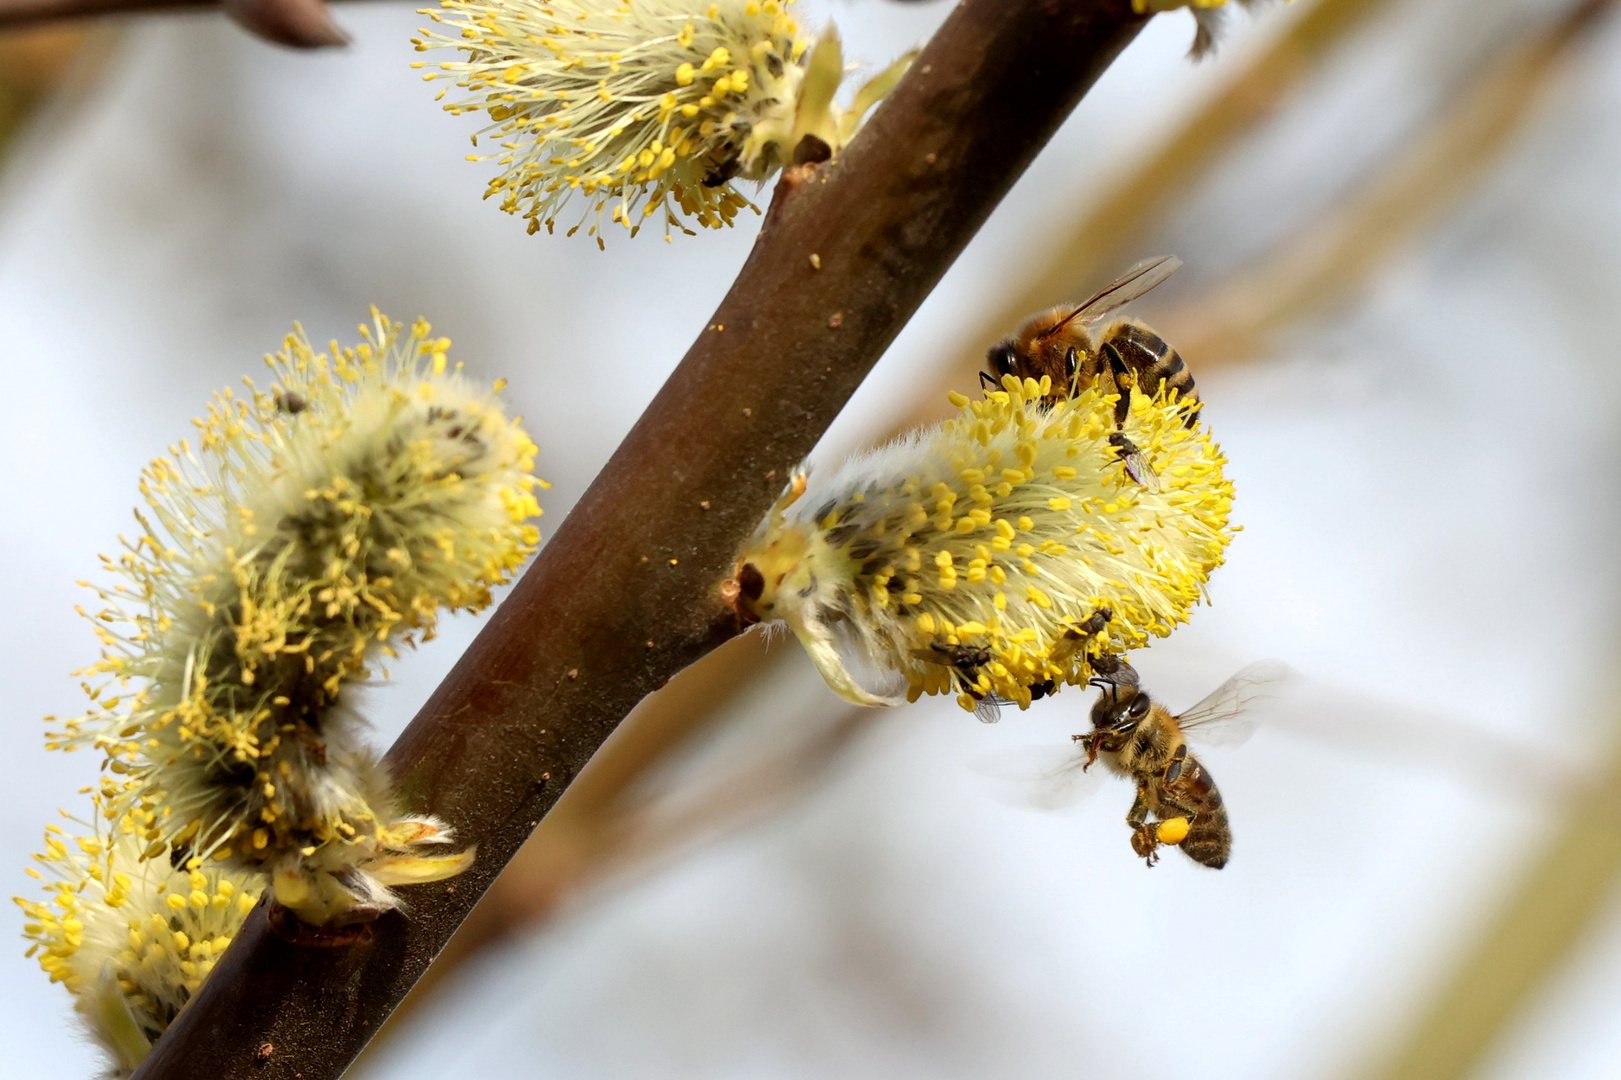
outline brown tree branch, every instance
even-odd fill
[[[1040,308],[1083,294],[1143,254],[1127,252],[1160,211],[1197,186],[1240,140],[1272,115],[1307,75],[1388,4],[1391,0],[1317,0],[1140,160],[1132,162],[1097,197],[1086,200],[1062,228],[1048,230],[1061,236],[1053,247],[1022,263],[987,307],[959,353],[945,355],[912,399],[896,401],[896,409],[869,441],[879,442],[948,416],[947,390],[972,382],[984,363],[984,348]],[[533,928],[564,897],[610,870],[596,864],[624,860],[597,840],[619,835],[627,789],[671,754],[710,729],[737,696],[778,676],[788,651],[767,654],[759,637],[744,637],[707,655],[629,715],[543,821],[400,1008],[405,1011],[426,1001],[436,983],[484,947]],[[1208,357],[1183,349],[1198,373],[1208,369]]]
[[[223,0],[0,0],[0,31],[55,21],[126,15],[138,15],[162,12],[221,8]]]
[[[865,375],[1047,139],[1143,24],[1126,0],[963,0],[850,148],[828,166],[795,168],[779,185],[755,250],[706,329],[576,508],[388,755],[409,805],[446,817],[480,853],[473,870],[449,883],[404,890],[412,911],[380,919],[371,942],[337,950],[294,947],[269,932],[263,906],[255,911],[203,989],[136,1073],[138,1080],[329,1080],[342,1072],[401,999],[576,772],[639,699],[736,631],[716,592],[738,547]]]

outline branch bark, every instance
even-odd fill
[[[219,8],[222,0],[0,0],[0,31],[61,20]]]
[[[638,700],[737,631],[717,595],[735,552],[859,383],[1047,139],[1143,24],[1126,0],[963,0],[857,139],[834,163],[793,169],[779,184],[754,251],[707,327],[584,497],[388,755],[408,805],[437,813],[480,849],[476,866],[454,882],[405,890],[411,914],[380,919],[371,942],[343,949],[298,948],[270,934],[261,904],[210,978],[135,1075],[138,1080],[326,1080],[340,1075],[405,994],[579,769]]]

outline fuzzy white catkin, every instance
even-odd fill
[[[277,899],[313,925],[367,918],[395,903],[388,884],[445,877],[466,868],[472,854],[428,855],[452,838],[441,822],[404,814],[343,693],[401,647],[431,636],[440,611],[481,610],[537,544],[533,443],[495,399],[447,364],[448,343],[420,321],[408,329],[375,313],[358,346],[319,353],[297,332],[270,362],[273,387],[216,395],[196,434],[144,471],[141,530],[107,566],[119,583],[95,589],[105,606],[90,614],[104,645],[102,661],[90,669],[91,712],[60,724],[50,743],[66,749],[91,743],[105,753],[111,774],[101,791],[110,808],[133,821],[153,858],[167,850],[274,877]]]
[[[552,230],[561,211],[577,194],[586,201],[580,217],[567,231],[571,235],[584,224],[601,246],[604,212],[633,235],[661,210],[664,230],[727,226],[748,202],[731,181],[762,181],[792,162],[803,142],[809,161],[836,155],[852,136],[865,112],[895,84],[911,59],[907,56],[866,82],[847,108],[832,100],[846,72],[839,40],[831,26],[820,36],[805,35],[788,12],[791,0],[446,0],[441,9],[422,11],[451,32],[442,34],[423,29],[414,41],[418,49],[451,48],[465,51],[465,61],[439,61],[424,79],[450,78],[469,93],[443,106],[453,114],[484,111],[492,123],[479,134],[497,141],[497,149],[469,158],[495,161],[500,167],[485,196],[499,196],[501,209],[527,218],[529,231]]]
[[[1200,598],[1230,539],[1231,485],[1223,475],[1224,457],[1197,416],[1197,403],[1132,391],[1125,424],[1116,426],[1114,396],[1093,390],[1049,404],[1050,382],[1008,377],[981,401],[952,394],[959,416],[853,460],[826,476],[799,477],[741,552],[727,589],[744,621],[783,620],[793,629],[833,689],[860,705],[893,705],[925,695],[956,690],[965,709],[999,698],[1027,707],[1033,698],[1089,679],[1099,664],[1171,632]],[[1158,476],[1151,487],[1134,480],[1115,441],[1124,434]]]
[[[75,1008],[88,1033],[105,1049],[117,1074],[128,1075],[201,986],[259,898],[259,883],[250,875],[194,858],[176,867],[168,858],[142,859],[144,844],[136,824],[127,817],[109,821],[100,813],[72,834],[58,826],[47,826],[43,848],[28,872],[45,883],[46,899],[15,898],[25,914],[24,934],[42,969],[73,996]]]

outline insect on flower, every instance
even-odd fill
[[[184,441],[143,473],[140,531],[106,567],[118,582],[95,590],[105,606],[89,615],[103,644],[103,659],[87,671],[92,710],[50,734],[52,747],[95,746],[108,759],[101,794],[113,812],[133,822],[148,858],[194,856],[265,876],[280,902],[309,924],[340,926],[373,917],[398,903],[389,886],[459,874],[472,853],[435,854],[453,836],[443,822],[403,812],[344,695],[402,647],[431,636],[440,611],[481,610],[537,544],[533,442],[490,394],[447,365],[448,343],[421,320],[408,330],[375,313],[360,345],[318,354],[298,332],[269,361],[275,382],[269,390],[217,394],[193,444]]]
[[[424,78],[452,78],[470,94],[444,105],[453,114],[484,110],[500,149],[469,160],[495,160],[502,170],[491,182],[485,197],[500,194],[502,210],[528,218],[530,232],[552,228],[565,205],[578,193],[587,203],[569,236],[582,226],[602,244],[602,214],[612,205],[611,219],[635,234],[645,220],[662,211],[667,241],[672,227],[691,234],[687,221],[712,228],[730,225],[739,209],[752,204],[732,185],[734,180],[762,181],[789,164],[828,160],[848,142],[864,115],[899,80],[911,58],[902,58],[861,87],[848,109],[833,101],[845,72],[840,40],[831,26],[819,37],[805,36],[786,11],[793,0],[444,0],[442,9],[422,11],[453,32],[419,31],[417,49],[456,48],[468,54],[464,62],[439,62]]]
[[[58,826],[48,826],[31,875],[46,882],[46,900],[16,899],[27,920],[24,931],[43,970],[70,992],[87,1030],[106,1049],[120,1075],[131,1073],[207,977],[259,898],[259,884],[252,876],[194,857],[175,865],[167,858],[143,859],[139,825],[127,817],[109,820],[100,812],[93,823],[83,825],[82,835],[72,836]]]
[[[1006,375],[1037,379],[1049,377],[1054,401],[1092,387],[1117,395],[1117,419],[1123,419],[1130,400],[1127,390],[1134,387],[1150,397],[1164,390],[1190,403],[1199,401],[1192,375],[1177,352],[1151,329],[1136,320],[1117,320],[1105,327],[1103,322],[1117,310],[1163,283],[1183,264],[1174,256],[1163,256],[1142,260],[1085,302],[1075,307],[1059,307],[1033,315],[1015,332],[988,350],[986,370],[981,374],[981,382],[995,388]]]
[[[1223,475],[1224,458],[1200,424],[1187,425],[1191,403],[1131,391],[1129,409],[1117,426],[1115,398],[1093,389],[1053,400],[1050,381],[1008,377],[982,401],[952,394],[959,416],[851,461],[825,479],[798,475],[742,551],[722,592],[744,623],[783,620],[791,627],[834,691],[864,705],[889,705],[954,690],[964,708],[977,711],[988,698],[1027,705],[1063,685],[1085,683],[1100,662],[1168,633],[1186,617],[1230,541],[1231,486]],[[1123,432],[1161,480],[1156,491],[1130,478],[1109,436]]]

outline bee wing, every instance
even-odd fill
[[[1079,319],[1083,324],[1098,321],[1161,284],[1183,265],[1181,260],[1173,254],[1146,259],[1136,264],[1094,296],[1082,304],[1071,318]]]
[[[1178,725],[1188,737],[1201,746],[1230,747],[1241,745],[1254,733],[1257,704],[1276,697],[1284,684],[1296,678],[1296,673],[1279,660],[1263,660],[1241,669],[1203,699],[1176,717]]]
[[[1102,785],[1105,770],[1101,764],[1084,772],[1085,752],[1075,748],[1053,745],[1025,745],[1000,748],[978,756],[968,766],[983,779],[987,795],[999,802],[1020,809],[1053,812],[1071,807]]]

